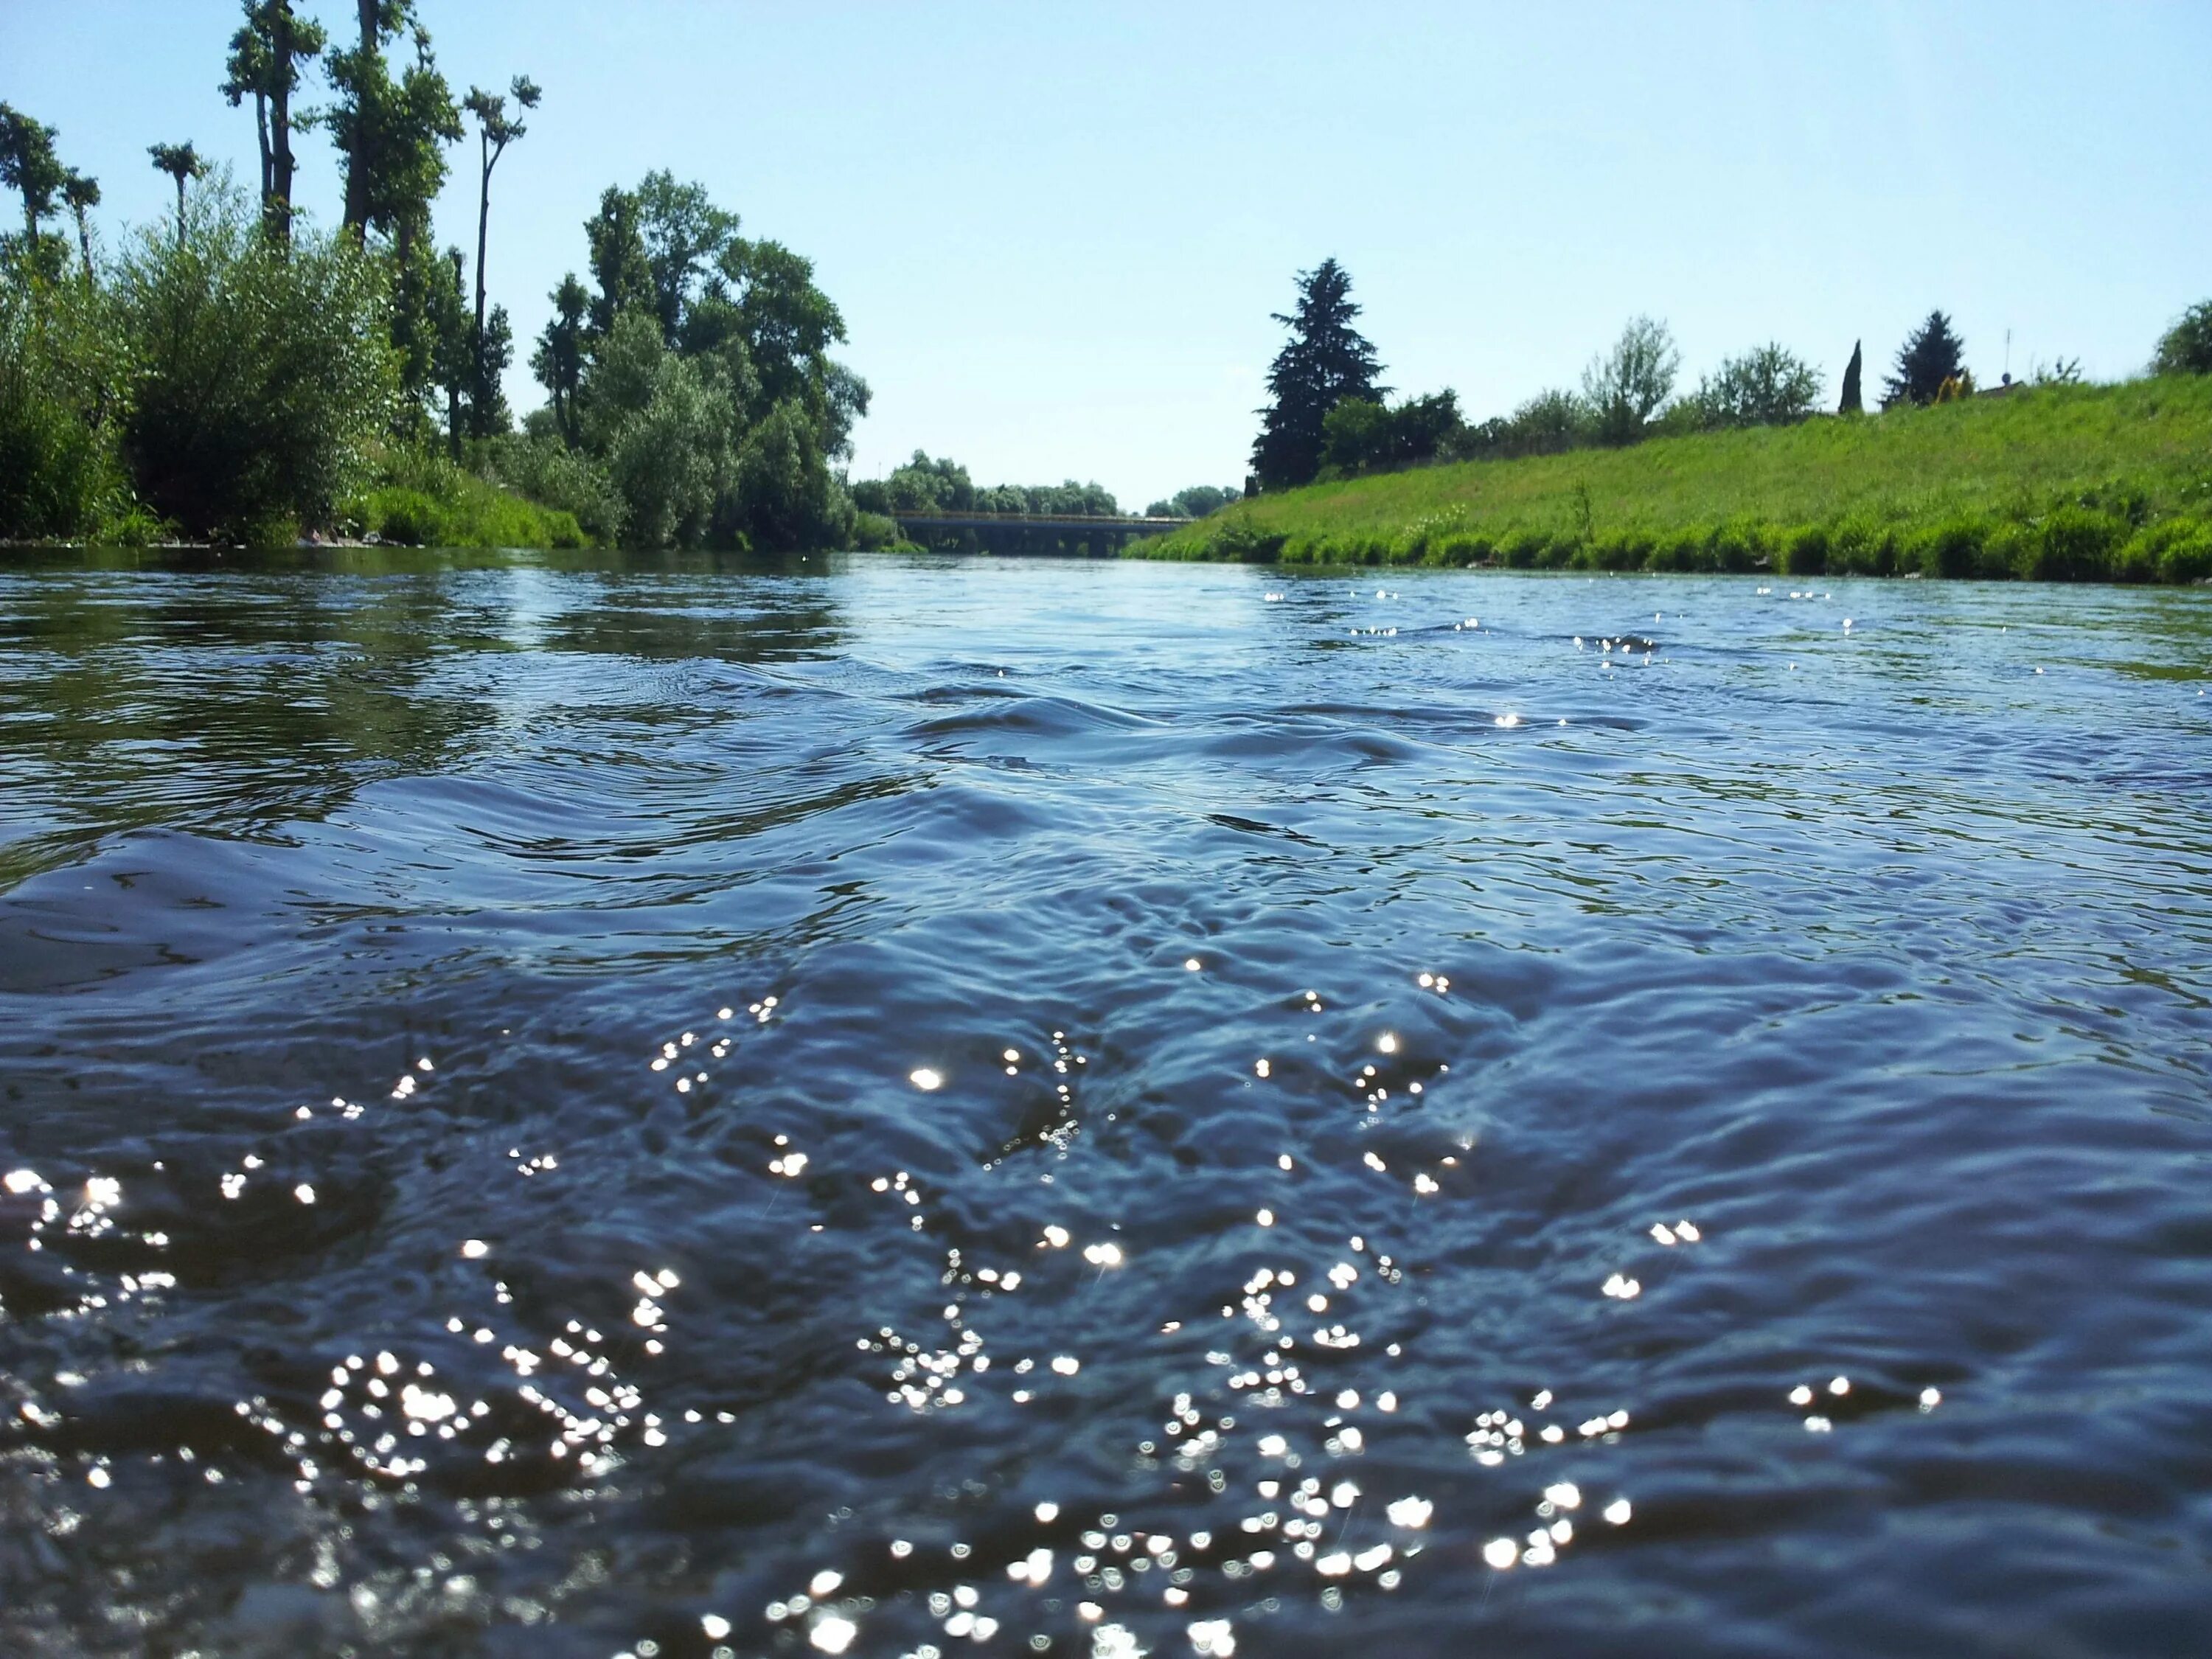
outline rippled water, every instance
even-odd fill
[[[112,565],[61,556],[0,569],[0,1647],[45,1654],[2182,1654],[2212,1629],[2211,594],[2010,586],[1373,574],[862,558],[759,565],[356,554],[324,562]]]

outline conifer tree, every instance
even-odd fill
[[[1311,481],[1320,468],[1324,441],[1323,424],[1330,410],[1347,398],[1378,402],[1389,389],[1376,383],[1381,367],[1373,346],[1352,325],[1362,308],[1349,300],[1350,276],[1333,258],[1297,276],[1298,299],[1293,314],[1273,313],[1292,333],[1272,365],[1267,381],[1273,401],[1261,414],[1264,424],[1252,451],[1252,466],[1263,489],[1291,488]]]
[[[1963,379],[1963,343],[1953,331],[1949,319],[1939,309],[1934,311],[1899,350],[1893,374],[1885,381],[1884,409],[1905,402],[1923,405],[1934,403],[1946,381]]]
[[[1854,349],[1844,372],[1838,413],[1842,415],[1862,414],[1863,410],[1862,390],[1863,342],[1855,340]]]

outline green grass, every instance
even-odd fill
[[[2192,581],[2212,577],[2212,377],[2168,377],[2107,386],[2054,386],[1872,416],[1650,441],[1630,448],[1451,465],[1329,483],[1250,500],[1131,550],[1133,556],[1342,564],[1410,563],[1589,569],[1759,570],[2057,580]]]
[[[350,510],[359,529],[386,543],[411,546],[541,549],[583,548],[592,544],[572,513],[537,504],[513,490],[492,483],[434,454],[394,451],[379,466],[377,481]]]

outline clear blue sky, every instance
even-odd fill
[[[2212,293],[2212,4],[1413,4],[719,3],[698,0],[420,0],[442,66],[458,88],[532,74],[547,99],[496,174],[490,281],[527,348],[561,272],[583,264],[580,225],[603,186],[665,166],[812,259],[852,331],[845,355],[875,388],[854,472],[877,475],[918,446],[958,457],[984,482],[1098,478],[1133,506],[1192,482],[1239,482],[1293,272],[1333,253],[1348,266],[1392,384],[1407,392],[1453,386],[1475,416],[1573,379],[1634,312],[1671,323],[1690,379],[1728,353],[1775,337],[1838,376],[1855,337],[1865,337],[1870,379],[1931,306],[1950,310],[1984,379],[2047,357],[2078,355],[2093,377],[2133,373],[2175,313]],[[237,7],[220,0],[0,0],[0,97],[59,127],[64,158],[103,180],[107,230],[160,214],[168,186],[147,164],[148,143],[189,138],[253,179],[252,118],[215,92]],[[338,216],[339,179],[325,139],[307,137],[300,198],[326,223]],[[473,145],[438,207],[441,238],[474,244]],[[303,9],[343,28],[345,0],[301,0]],[[510,386],[519,408],[542,400],[521,368]]]

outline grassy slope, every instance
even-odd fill
[[[1499,563],[1611,568],[1759,568],[2180,580],[2212,574],[2212,377],[2187,377],[2097,387],[2052,387],[1870,417],[1653,441],[1632,448],[1441,466],[1321,485],[1244,502],[1135,550],[1150,556],[1348,562]]]
[[[359,527],[384,541],[405,545],[472,548],[582,548],[592,544],[571,513],[539,505],[513,490],[499,487],[439,457],[399,453],[385,457],[374,484],[350,511]]]

